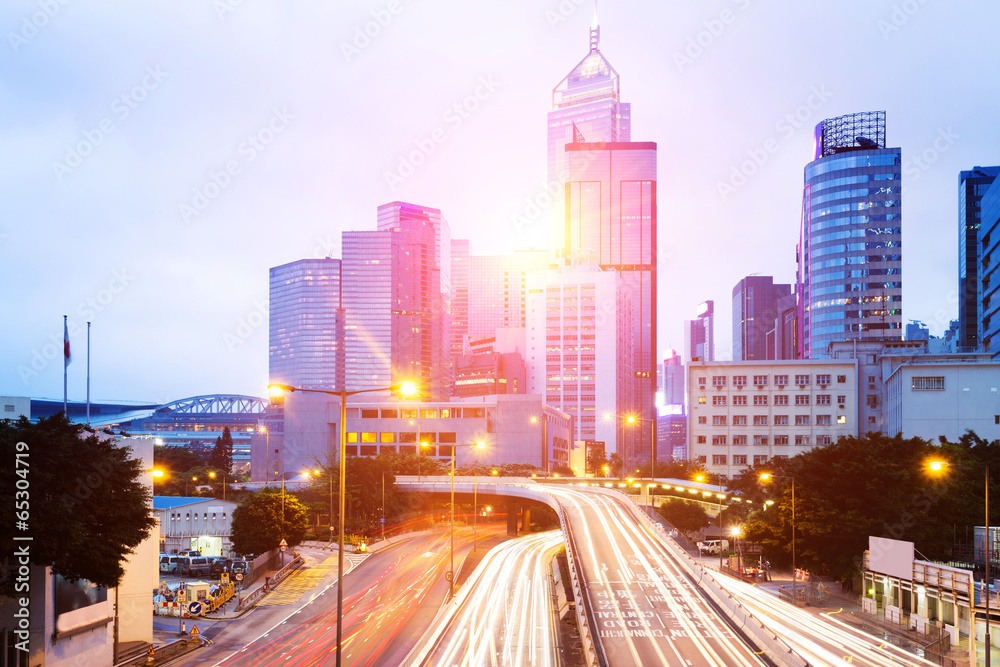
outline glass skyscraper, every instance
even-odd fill
[[[901,149],[886,148],[884,111],[851,114],[825,120],[816,126],[814,160],[805,167],[802,215],[798,253],[798,297],[800,358],[828,358],[827,346],[832,341],[902,340],[901,213]]]
[[[981,225],[981,203],[983,196],[993,183],[1000,171],[1000,166],[984,167],[977,167],[971,170],[960,172],[958,188],[959,201],[958,214],[959,330],[956,351],[976,351],[979,346],[979,325],[980,321],[979,302],[979,256],[978,236]]]
[[[343,381],[344,353],[342,337],[343,313],[341,306],[341,259],[326,258],[301,260],[271,268],[269,274],[269,383],[280,383],[305,388],[339,390]]]
[[[768,349],[768,334],[774,330],[780,314],[778,303],[780,299],[792,293],[792,286],[788,284],[775,284],[771,276],[748,276],[737,283],[732,292],[732,330],[733,360],[755,361],[775,358],[774,351]]]
[[[978,298],[979,308],[979,332],[981,349],[997,358],[1000,354],[1000,249],[1000,183],[998,178],[984,194],[980,203],[981,209],[981,224],[978,235],[977,243],[980,266]]]

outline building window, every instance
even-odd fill
[[[839,415],[837,418],[837,423],[838,425],[842,425],[846,424],[846,416],[844,415]]]
[[[368,419],[379,418],[379,409],[361,409],[361,419]]]
[[[779,461],[784,461],[788,459],[788,455],[775,455],[772,460]]]
[[[704,396],[699,396],[698,399],[698,403],[701,404],[706,404],[706,397]]]
[[[727,455],[713,455],[713,465],[726,465]]]
[[[414,419],[418,418],[418,410],[414,408],[413,409],[405,408],[401,410],[401,417],[405,419]]]
[[[764,395],[754,395],[754,406],[768,406],[768,398],[766,394]]]
[[[754,446],[766,446],[768,443],[768,436],[764,435],[754,435]]]
[[[707,417],[705,416],[699,416],[698,419],[698,424],[707,424]]]
[[[754,455],[753,462],[754,460],[754,465],[763,465],[767,463],[767,455]]]
[[[726,406],[727,402],[726,401],[726,396],[722,395],[714,395],[713,398],[713,406]]]
[[[384,432],[380,434],[380,442],[385,443],[392,443],[396,442],[396,434],[392,432]]]
[[[442,432],[438,434],[438,442],[443,443],[457,443],[457,438],[456,433],[452,432]]]
[[[828,374],[818,374],[816,377],[817,384],[822,385],[827,385],[831,384],[831,376]]]
[[[733,445],[744,446],[747,444],[747,435],[734,435],[733,440]]]
[[[795,415],[795,425],[797,426],[810,425],[810,415]]]
[[[774,395],[774,405],[777,406],[785,405],[786,406],[789,404],[788,395]]]
[[[733,455],[733,465],[747,465],[747,455]]]
[[[713,415],[713,426],[724,426],[727,424],[727,420],[726,416],[722,415]]]
[[[783,386],[788,384],[788,375],[775,375],[774,378],[775,385]]]
[[[845,404],[846,400],[846,396],[842,395],[838,395],[837,399],[838,403],[838,404],[842,405]]]
[[[703,456],[698,456],[698,462],[702,464],[706,464],[707,460],[707,456],[701,455]]]
[[[753,420],[753,426],[768,426],[768,415],[754,415]]]
[[[816,425],[821,426],[827,426],[831,425],[831,415],[817,415]]]
[[[712,441],[713,445],[727,445],[727,435],[712,435]]]
[[[745,415],[734,415],[732,422],[733,426],[746,426],[747,422],[747,419]]]
[[[818,435],[817,438],[817,445],[819,446],[830,445],[832,441],[832,437],[828,435]]]
[[[838,380],[838,383],[842,383],[840,384],[846,383],[847,379],[847,375],[839,375],[837,376]]]
[[[744,395],[733,395],[733,406],[743,406],[747,405],[747,397]]]
[[[768,375],[754,375],[754,385],[761,386],[766,386],[768,383]]]
[[[377,442],[377,434],[374,432],[361,432],[361,443],[373,443]]]
[[[707,440],[706,441],[706,436],[700,435],[698,436],[697,437],[697,443],[700,444],[706,444]]]
[[[795,435],[795,445],[810,445],[810,439],[808,435]]]
[[[810,385],[810,375],[795,375],[795,384],[801,386]]]
[[[810,405],[810,395],[795,395],[795,405],[800,406],[806,406]]]
[[[787,426],[789,422],[788,415],[775,415],[774,420],[774,426]]]
[[[726,386],[727,382],[727,376],[713,376],[712,381],[713,386],[718,387]]]
[[[747,376],[733,376],[733,385],[738,387],[742,387],[746,385]]]
[[[698,377],[698,384],[703,385],[707,384],[706,383],[706,377],[702,376],[700,377]]]
[[[943,391],[945,388],[944,376],[938,376],[936,377],[912,377],[912,390],[917,391]]]
[[[775,435],[774,438],[774,444],[779,445],[788,446],[788,435]]]
[[[816,405],[831,405],[831,395],[817,395]]]
[[[879,395],[868,395],[866,401],[868,408],[877,408],[879,404]]]
[[[871,424],[876,424],[876,417],[874,416],[869,416],[868,419],[868,423]]]

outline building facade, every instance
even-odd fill
[[[958,180],[958,257],[959,331],[956,351],[969,352],[978,351],[980,343],[979,332],[980,315],[979,282],[979,233],[982,221],[981,206],[983,197],[1000,173],[1000,166],[978,167],[969,170],[961,171]]]
[[[155,496],[153,500],[153,509],[160,523],[160,553],[173,554],[183,550],[197,549],[204,556],[217,556],[232,557],[231,529],[233,511],[238,506],[235,502],[211,498],[196,497]]]
[[[772,341],[770,351],[768,344],[768,334],[773,331],[780,316],[779,301],[792,293],[792,286],[788,284],[775,284],[771,276],[748,276],[737,283],[732,292],[732,340],[734,360],[755,361],[775,359],[774,346]]]
[[[698,362],[688,366],[688,389],[690,400],[688,423],[688,460],[702,462],[709,472],[729,477],[736,476],[752,465],[762,465],[773,459],[789,458],[814,447],[831,444],[842,436],[858,435],[857,365],[852,361],[817,360],[813,361],[728,362]]]
[[[714,336],[714,301],[710,300],[698,305],[696,320],[685,320],[685,352],[689,361],[715,361]]]
[[[979,321],[978,327],[981,350],[990,353],[995,359],[1000,353],[1000,292],[1000,250],[1000,181],[995,181],[984,194],[980,203],[981,223],[978,233],[978,251],[980,271],[978,293]]]
[[[545,251],[518,251],[508,255],[472,255],[468,257],[467,283],[468,287],[468,311],[467,324],[464,331],[470,341],[495,337],[497,329],[525,327],[527,285],[528,277],[539,271],[548,271],[552,264],[549,253]]]
[[[899,340],[902,336],[902,286],[901,149],[886,148],[884,111],[852,114],[824,120],[816,128],[815,159],[805,167],[801,231],[798,252],[797,296],[799,298],[800,358],[824,358],[829,342],[845,340]]]

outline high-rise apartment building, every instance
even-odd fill
[[[696,319],[685,321],[685,351],[689,362],[698,361],[715,361],[714,340],[714,301],[710,300],[698,305]]]
[[[798,260],[799,344],[802,358],[825,358],[830,341],[900,340],[902,335],[901,218],[901,150],[886,147],[885,111],[855,113],[825,120],[816,126],[814,159],[804,169],[804,189]]]
[[[957,343],[957,349],[970,352],[978,350],[980,341],[979,336],[980,313],[979,286],[979,263],[980,259],[978,237],[981,226],[981,204],[983,197],[1000,173],[1000,166],[984,167],[977,167],[971,170],[960,171],[958,187],[959,204],[958,209],[958,218],[959,323],[959,337]]]
[[[551,263],[548,251],[518,251],[508,255],[467,255],[467,272],[468,306],[465,332],[471,341],[494,337],[497,329],[525,327],[527,283],[529,276],[537,272],[549,270]]]
[[[775,359],[774,350],[768,351],[768,333],[773,331],[780,314],[778,303],[780,299],[793,293],[791,284],[775,284],[771,276],[748,276],[737,283],[732,292],[732,330],[733,360],[753,361]]]
[[[342,333],[344,312],[341,307],[341,259],[326,258],[301,260],[271,268],[269,274],[269,382],[315,389],[340,390],[344,377],[344,351]]]
[[[470,299],[469,290],[469,263],[470,245],[468,239],[451,239],[451,275],[452,287],[451,312],[451,332],[450,353],[453,359],[464,354],[466,338],[468,331]]]
[[[575,440],[603,441],[608,454],[618,451],[623,457],[628,454],[615,448],[624,441],[626,425],[624,420],[632,404],[630,393],[633,387],[631,316],[628,292],[619,273],[590,264],[563,267],[561,271],[540,272],[528,277],[527,316],[527,342],[528,394],[543,394],[545,403],[576,418]]]
[[[981,349],[997,358],[1000,354],[1000,292],[1000,249],[1000,178],[988,188],[980,203],[981,223],[978,233],[979,279],[978,299],[979,311],[979,334]]]
[[[569,170],[566,186],[566,220],[563,254],[574,261],[587,261],[618,272],[629,295],[632,311],[631,331],[633,360],[630,395],[635,398],[628,412],[639,420],[639,426],[628,430],[626,457],[635,461],[650,460],[649,443],[655,441],[655,413],[657,316],[656,299],[657,215],[657,151],[655,142],[578,143],[567,144],[564,151],[577,157],[567,160]]]
[[[439,401],[451,394],[450,277],[450,230],[440,210],[401,202],[393,202],[378,207],[378,228],[374,231],[344,232],[342,237],[343,269],[342,301],[345,312],[344,341],[347,364],[345,370],[347,390],[385,387],[404,380],[417,381],[423,390],[422,397]]]
[[[590,48],[588,53],[553,90],[551,111],[548,115],[548,185],[555,191],[561,192],[570,169],[565,160],[582,157],[564,151],[566,144],[574,142],[631,142],[630,123],[630,104],[621,102],[619,76],[600,50],[600,30],[595,18],[590,33]],[[564,230],[561,218],[553,214],[550,241],[551,248],[561,248]]]

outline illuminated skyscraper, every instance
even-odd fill
[[[979,295],[979,264],[981,257],[979,250],[978,236],[981,225],[981,200],[1000,173],[1000,167],[977,167],[972,170],[959,172],[959,218],[958,222],[959,242],[958,268],[959,272],[959,331],[957,345],[959,351],[976,351],[979,347],[980,302]]]
[[[344,353],[342,336],[343,314],[341,307],[341,259],[326,258],[299,260],[270,269],[269,310],[269,383],[281,383],[305,388],[339,390],[343,380],[344,364]]]
[[[816,126],[814,160],[805,167],[801,232],[799,245],[797,290],[801,335],[798,340],[801,358],[827,358],[830,341],[861,341],[902,340],[901,217],[901,149],[886,148],[885,111],[852,114],[824,120]]]
[[[631,142],[630,121],[630,104],[621,102],[619,76],[600,50],[600,30],[595,19],[590,31],[590,51],[553,90],[552,110],[548,115],[548,184],[555,191],[561,192],[569,171],[565,158],[580,157],[564,152],[566,144],[574,142]],[[563,230],[559,216],[553,214],[550,244],[553,248],[562,247]]]
[[[468,256],[468,284],[469,298],[467,326],[468,337],[473,341],[494,336],[498,328],[525,328],[527,280],[532,274],[550,269],[550,254],[546,251],[519,251],[509,255]]]

